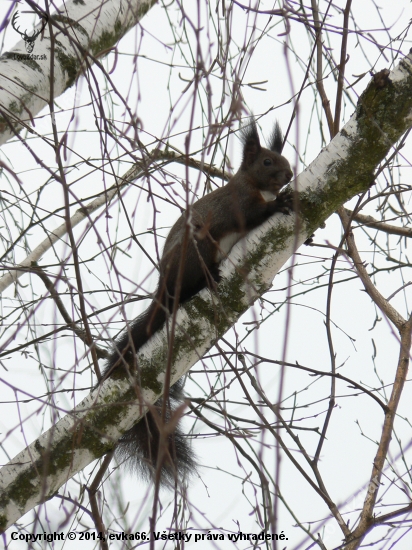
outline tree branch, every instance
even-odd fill
[[[373,512],[376,501],[381,478],[389,447],[392,436],[394,423],[401,394],[407,377],[411,347],[412,315],[401,329],[401,341],[399,358],[394,382],[391,395],[388,404],[388,411],[385,416],[382,432],[377,452],[374,461],[370,481],[361,514],[360,520],[358,525],[348,540],[351,541],[345,548],[345,550],[354,550],[358,549],[367,533],[372,529],[375,523]]]
[[[221,267],[221,280],[215,294],[205,289],[188,302],[182,305],[177,313],[170,383],[174,383],[196,363],[248,308],[260,296],[271,287],[274,276],[300,245],[333,213],[350,198],[368,189],[373,181],[376,167],[411,124],[412,98],[412,80],[411,57],[407,56],[392,73],[384,86],[379,86],[372,80],[361,97],[355,113],[342,130],[297,179],[296,188],[299,195],[300,212],[299,235],[295,231],[295,217],[277,214],[250,233],[235,245]],[[155,402],[162,393],[169,349],[166,326],[153,336],[138,352],[140,389],[129,378],[109,379],[96,389],[76,408],[0,470],[1,530],[5,529],[35,505],[52,497],[61,485],[91,462],[111,450],[120,436],[140,419],[147,409],[147,404]]]
[[[367,226],[384,232],[388,234],[398,235],[402,237],[412,238],[412,228],[406,227],[402,227],[394,226],[382,221],[377,220],[371,216],[358,213],[354,213],[350,209],[345,209],[346,214],[359,224]]]
[[[189,167],[204,171],[208,176],[213,176],[221,178],[225,180],[229,179],[228,174],[206,163],[200,163],[192,158],[188,158],[182,153],[177,153],[168,149],[164,151],[153,150],[149,157],[145,158],[145,162],[139,162],[133,165],[124,175],[117,178],[116,183],[109,188],[100,193],[94,200],[78,209],[70,219],[70,226],[73,228],[86,219],[94,212],[100,208],[109,205],[113,198],[128,185],[146,174],[154,161],[164,160],[164,165],[173,162],[189,166]],[[9,269],[8,273],[0,278],[0,294],[14,282],[24,274],[32,270],[32,266],[36,264],[45,253],[59,240],[67,234],[67,224],[64,222],[54,230],[36,247],[32,251],[20,264]]]
[[[33,272],[37,274],[44,283],[64,320],[73,331],[83,342],[87,344],[85,331],[78,326],[71,318],[52,282],[45,272],[41,268],[37,267],[32,269]],[[94,343],[97,356],[100,359],[104,359],[108,357],[109,353],[105,349],[98,346]]]
[[[54,99],[64,93],[84,70],[84,52],[90,52],[88,61],[89,65],[96,61],[96,56],[106,55],[122,36],[127,33],[156,2],[152,0],[129,0],[125,4],[116,0],[109,2],[98,0],[89,0],[85,2],[72,0],[65,3],[63,19],[58,11],[52,14],[49,21],[56,29],[58,40],[52,66],[55,73],[55,79],[51,79],[50,44],[50,37],[46,26],[42,39],[36,40],[36,61],[29,63],[22,63],[18,56],[27,56],[23,40],[19,41],[13,49],[2,56],[0,63],[0,144],[4,143],[24,127],[30,132],[34,117],[48,103],[50,96],[50,82],[54,87]],[[44,13],[36,3],[26,0],[35,12]],[[8,125],[7,118],[11,121],[13,128]],[[101,44],[106,44],[103,52]],[[96,26],[96,17],[100,22]]]
[[[359,276],[364,286],[367,293],[380,309],[396,327],[400,332],[406,321],[399,313],[382,295],[372,282],[368,274],[364,264],[358,252],[355,242],[353,234],[349,227],[350,221],[344,208],[339,208],[339,216],[341,217],[342,223],[347,233],[347,237],[346,239],[348,247],[348,254],[353,261],[355,269]]]

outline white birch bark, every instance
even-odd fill
[[[51,61],[50,44],[50,27],[46,25],[44,33],[36,38],[33,54],[27,55],[24,41],[20,40],[12,50],[2,55],[0,59],[0,146],[12,137],[24,127],[31,129],[35,115],[50,101],[50,69],[52,60],[54,67],[53,98],[55,99],[71,86],[84,69],[84,56],[89,53],[87,60],[89,65],[93,65],[94,59],[109,51],[125,33],[133,27],[158,0],[72,0],[64,3],[61,9],[50,15],[54,37],[54,57]],[[35,30],[42,28],[40,22]],[[33,35],[32,31],[28,30],[28,34]]]
[[[299,232],[295,231],[295,216],[275,215],[236,244],[221,267],[222,279],[215,295],[204,289],[179,309],[171,374],[171,384],[181,377],[246,310],[253,301],[270,287],[274,277],[298,246],[340,206],[353,196],[368,189],[373,182],[374,169],[412,123],[412,56],[407,56],[394,71],[384,85],[371,82],[360,99],[356,112],[341,131],[298,178],[296,183],[300,204]],[[51,497],[70,477],[109,450],[120,435],[134,424],[144,412],[134,390],[127,381],[108,380],[83,401],[78,407],[0,470],[0,527],[4,529],[37,504]],[[162,329],[138,352],[142,380],[141,403],[154,403],[162,391],[168,352],[166,330]],[[246,269],[249,276],[243,277]]]

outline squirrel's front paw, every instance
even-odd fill
[[[280,212],[286,215],[290,215],[294,210],[294,201],[293,192],[284,192],[277,196],[275,203],[276,205],[276,211]]]

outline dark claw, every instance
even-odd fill
[[[293,193],[286,192],[279,195],[276,199],[276,203],[277,211],[282,213],[286,215],[290,215],[294,210],[294,202]]]
[[[313,238],[315,235],[316,234],[312,234],[304,243],[304,245],[308,246],[312,244],[313,242]]]

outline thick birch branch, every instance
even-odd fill
[[[412,123],[412,56],[407,56],[385,82],[373,80],[362,95],[355,113],[342,130],[297,179],[296,188],[299,193],[300,214],[299,233],[295,231],[294,216],[275,215],[236,244],[221,267],[222,280],[214,294],[205,289],[179,309],[172,360],[171,385],[185,374],[239,318],[257,298],[270,288],[275,275],[307,237],[347,200],[368,189],[374,183],[374,172],[377,166]],[[136,390],[124,379],[106,381],[103,386],[92,392],[80,405],[0,470],[0,527],[4,529],[37,504],[50,498],[69,478],[112,448],[117,439],[143,415],[146,409],[145,405],[140,405]],[[162,392],[168,355],[167,335],[165,327],[138,351],[141,380],[140,404],[154,403]]]
[[[95,58],[107,53],[117,43],[120,38],[136,24],[158,0],[90,0],[84,1],[72,0],[65,3],[62,9],[51,15],[50,20],[52,24],[54,36],[54,71],[53,94],[54,99],[58,97],[74,83],[76,79],[86,68],[93,64]],[[25,127],[31,131],[35,116],[50,100],[50,72],[51,62],[49,25],[45,26],[44,33],[36,39],[33,54],[28,55],[23,40],[19,41],[15,47],[1,56],[0,61],[0,146]],[[41,28],[42,22],[35,29]]]

